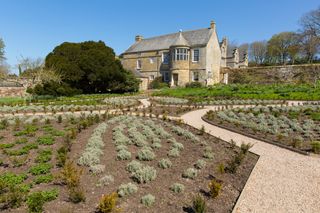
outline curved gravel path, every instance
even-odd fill
[[[313,213],[320,212],[320,158],[303,155],[266,143],[217,127],[204,122],[201,118],[208,110],[215,110],[215,107],[209,107],[204,109],[188,112],[181,117],[185,122],[197,128],[204,126],[207,132],[226,141],[234,140],[239,146],[242,142],[255,144],[251,151],[261,156],[260,157],[239,198],[233,212],[238,213],[258,212],[279,213],[307,212]]]

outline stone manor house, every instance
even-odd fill
[[[215,22],[211,21],[209,28],[187,31],[158,36],[145,39],[139,35],[135,37],[135,43],[131,46],[125,52],[120,55],[121,61],[125,69],[130,70],[135,73],[136,76],[142,80],[141,89],[147,89],[149,83],[157,77],[161,76],[164,82],[168,82],[170,86],[183,86],[187,83],[192,82],[200,82],[206,85],[210,85],[221,82],[227,83],[227,74],[220,75],[220,69],[225,67],[236,68],[246,67],[248,63],[247,53],[240,54],[238,49],[228,49],[228,39],[224,37],[220,43],[217,35]]]

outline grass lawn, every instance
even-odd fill
[[[221,85],[215,85],[211,87],[195,88],[183,88],[167,89],[163,89],[152,94],[154,96],[167,96],[183,98],[188,98],[201,101],[205,98],[224,99],[253,99],[294,100],[320,100],[320,87],[315,87],[311,85],[299,84],[301,85],[287,85],[283,84],[279,85],[265,85],[239,84],[235,84],[225,85],[219,84]]]

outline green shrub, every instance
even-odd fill
[[[155,201],[155,197],[153,195],[149,194],[146,195],[141,198],[141,203],[146,206],[149,207],[153,205]]]
[[[172,166],[172,162],[168,159],[161,159],[158,164],[160,168],[165,169],[170,168]]]
[[[31,137],[35,135],[35,133],[38,129],[39,128],[33,125],[26,125],[24,129],[24,130],[17,132],[13,135],[17,136],[21,136],[25,135],[27,136],[31,136]]]
[[[228,164],[227,169],[226,167],[226,171],[232,173],[236,173],[238,167],[239,167],[245,156],[242,151],[238,153],[233,157],[233,158]]]
[[[195,179],[198,173],[196,169],[192,168],[188,168],[187,170],[183,172],[182,177],[190,179]]]
[[[196,195],[193,199],[192,206],[192,210],[193,208],[194,213],[203,213],[207,212],[206,202],[205,202],[204,198],[200,195]]]
[[[157,77],[151,82],[149,86],[150,86],[151,89],[158,89],[165,88],[169,87],[168,83],[163,82],[163,80],[161,76],[160,76],[158,77]]]
[[[28,141],[28,139],[24,137],[20,138],[19,138],[15,140],[15,144],[26,144]]]
[[[174,192],[175,193],[180,193],[184,191],[185,187],[183,184],[178,183],[174,183],[174,184],[170,186],[170,190]]]
[[[62,117],[63,116],[59,115],[57,121],[58,123],[62,123]]]
[[[185,87],[188,88],[200,88],[204,86],[199,82],[190,82],[186,84]]]
[[[75,187],[69,187],[68,192],[69,200],[74,203],[78,203],[83,202],[86,200],[85,194],[83,188],[82,188],[79,186]]]
[[[53,176],[52,174],[49,174],[45,175],[40,175],[35,178],[34,181],[36,184],[45,183],[49,183],[53,181]]]
[[[195,164],[195,168],[197,169],[201,169],[205,167],[206,165],[206,161],[201,159],[197,160],[197,162]]]
[[[45,199],[42,193],[40,192],[34,192],[29,195],[26,202],[28,207],[29,212],[35,213],[39,213],[43,212],[43,206],[45,202]]]
[[[11,148],[15,146],[15,143],[3,143],[5,144],[0,144],[0,149],[7,149]]]
[[[51,168],[52,168],[52,165],[51,165],[47,163],[42,163],[38,164],[34,166],[33,166],[29,169],[29,173],[33,174],[31,175],[36,175],[45,174],[49,173]]]
[[[59,193],[57,189],[54,189],[45,191],[38,192],[34,192],[28,195],[27,200],[27,204],[29,212],[35,213],[39,213],[43,212],[43,205],[47,202],[51,201],[57,198],[59,194]]]
[[[13,185],[9,186],[5,186],[5,187],[1,184],[3,184],[0,180],[0,203],[2,203],[3,207],[2,207],[3,209],[8,208],[15,208],[20,207],[25,199],[26,193],[26,191],[22,190],[21,186],[15,186]]]
[[[126,184],[121,184],[118,189],[117,192],[117,193],[119,196],[120,197],[124,197],[132,194],[137,192],[138,191],[138,187],[134,184],[133,183],[130,183]]]
[[[219,194],[222,187],[221,183],[220,183],[213,179],[213,180],[210,181],[208,185],[209,191],[210,194],[212,198],[216,198]]]
[[[132,178],[139,183],[146,183],[154,180],[157,176],[156,168],[155,170],[154,168],[149,166],[144,166],[146,167],[142,167],[137,170],[132,174]]]
[[[150,148],[143,147],[138,153],[138,159],[144,161],[150,161],[154,159],[155,157],[155,155]]]
[[[131,159],[131,153],[128,151],[123,149],[121,150],[117,153],[117,159],[120,160],[127,160]]]
[[[313,152],[319,154],[320,152],[320,142],[319,141],[315,141],[311,143],[312,148]]]
[[[57,151],[56,159],[57,161],[57,166],[62,167],[64,166],[67,159],[67,150],[65,146],[60,147]]]
[[[37,140],[37,142],[41,145],[53,145],[55,140],[53,137],[54,136],[48,135],[43,135],[45,136],[40,136]]]
[[[224,174],[225,172],[225,167],[223,163],[220,163],[218,166],[218,170],[220,174]]]
[[[246,153],[250,150],[249,149],[253,147],[253,145],[249,143],[248,144],[242,143],[240,147],[241,148],[241,152],[244,154],[248,154]]]
[[[52,154],[51,150],[40,150],[42,151],[38,151],[38,155],[35,160],[35,162],[40,163],[45,163],[51,160],[52,156]]]

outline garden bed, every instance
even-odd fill
[[[105,170],[100,174],[93,175],[91,171],[90,167],[83,167],[85,172],[82,177],[83,185],[86,192],[86,202],[80,205],[72,204],[68,202],[63,203],[64,208],[69,208],[75,211],[80,211],[93,212],[97,206],[100,198],[102,194],[109,194],[113,192],[117,192],[121,184],[134,183],[138,188],[137,192],[133,194],[119,199],[119,207],[124,212],[182,212],[190,210],[190,206],[194,195],[200,193],[206,200],[209,212],[230,212],[235,204],[258,158],[255,154],[248,153],[243,162],[239,167],[235,174],[229,173],[220,173],[218,170],[219,165],[223,165],[227,167],[229,161],[239,152],[239,148],[230,146],[230,144],[206,134],[202,135],[198,135],[199,131],[189,126],[183,125],[177,131],[185,130],[180,136],[176,133],[172,132],[172,126],[176,126],[176,123],[169,123],[154,119],[129,117],[127,121],[121,115],[121,119],[109,124],[103,136],[103,141],[105,145],[102,149],[103,153],[100,158],[98,165],[105,165]],[[115,130],[120,127],[121,131],[129,140],[138,140],[139,132],[144,133],[143,125],[152,124],[156,125],[158,130],[153,130],[154,133],[160,129],[164,130],[163,135],[168,134],[168,138],[162,138],[158,134],[157,137],[160,141],[154,142],[146,136],[145,142],[151,146],[155,143],[161,143],[161,148],[152,148],[152,152],[156,155],[154,159],[147,161],[137,159],[138,153],[144,146],[138,146],[134,144],[127,145],[125,149],[131,153],[130,159],[126,160],[117,160],[120,151],[116,151],[116,143],[113,139]],[[139,183],[133,178],[131,173],[126,170],[127,166],[132,160],[136,160],[144,166],[150,166],[156,170],[156,175],[155,179],[144,183]],[[83,135],[79,141],[72,147],[71,158],[75,160],[79,160],[83,154],[83,150],[87,143],[90,135]],[[221,180],[224,184],[220,195],[214,199],[208,197],[208,183],[213,179]],[[205,168],[196,170],[198,174],[194,179],[183,178],[183,173],[189,168],[195,169],[194,164],[200,159],[206,162]],[[179,152],[179,156],[173,158],[167,155],[172,148],[173,144],[172,139],[183,145],[183,149]],[[140,201],[145,194],[152,194],[155,198],[155,203],[150,207],[145,207]],[[170,188],[175,182],[184,185],[184,191],[178,194],[171,191]],[[158,164],[161,159],[169,159],[173,165],[167,169],[161,169]],[[97,186],[100,179],[106,177],[113,176],[113,181],[105,186]],[[214,158],[212,159],[204,158],[204,149],[211,147]],[[54,201],[49,205],[56,206],[58,201]],[[128,128],[137,127],[136,132]],[[206,145],[200,142],[206,142]],[[134,134],[137,138],[134,139]]]
[[[240,133],[258,139],[287,148],[306,154],[310,152],[319,153],[320,145],[319,141],[320,139],[320,130],[319,126],[320,108],[319,106],[311,106],[304,105],[306,106],[267,107],[238,108],[234,109],[215,112],[210,111],[203,117],[211,123],[220,127]]]
[[[30,207],[28,203],[35,194],[40,191],[46,199],[44,203],[44,211],[65,212],[95,212],[102,195],[116,192],[119,196],[116,206],[124,212],[189,212],[195,195],[200,194],[206,202],[208,212],[231,212],[258,158],[254,153],[243,151],[247,148],[242,149],[189,126],[171,121],[169,122],[145,117],[125,116],[118,116],[98,124],[96,123],[108,117],[88,114],[78,118],[48,116],[49,122],[42,119],[34,120],[36,116],[24,117],[38,127],[35,134],[30,134],[28,143],[40,143],[37,148],[31,149],[22,166],[14,167],[7,154],[11,150],[21,148],[19,143],[13,147],[2,145],[0,158],[3,162],[0,167],[1,174],[10,172],[16,175],[26,174],[26,178],[19,182],[19,187],[29,186],[20,204],[2,210],[6,212],[12,210],[16,212],[24,212]],[[0,144],[10,144],[17,139],[18,135],[28,133],[22,132],[27,124],[21,122],[20,131],[14,131],[15,121],[8,119],[9,126],[0,131],[5,140],[0,140]],[[50,166],[47,168],[35,169],[38,152],[49,147],[52,153],[48,159],[43,155],[45,163]],[[70,150],[67,162],[75,162],[64,164],[64,167],[59,167],[57,151],[68,144]],[[71,185],[60,180],[64,170],[80,178],[75,188]],[[222,185],[217,197],[212,199],[208,186],[213,181]],[[126,191],[119,190],[124,183],[131,187],[136,186],[138,190],[133,194],[128,196]],[[49,139],[38,140],[38,138],[48,134],[61,135],[55,137],[53,142]],[[49,182],[34,183],[38,177],[52,174],[53,178],[41,179]],[[66,134],[70,134],[70,129],[76,129],[75,138],[68,142]],[[132,167],[128,172],[128,165],[129,163],[138,165],[139,169],[134,171]],[[241,162],[235,164],[234,160],[241,155]],[[70,194],[70,189],[80,190],[75,194]],[[37,174],[37,171],[42,171],[46,174]]]

